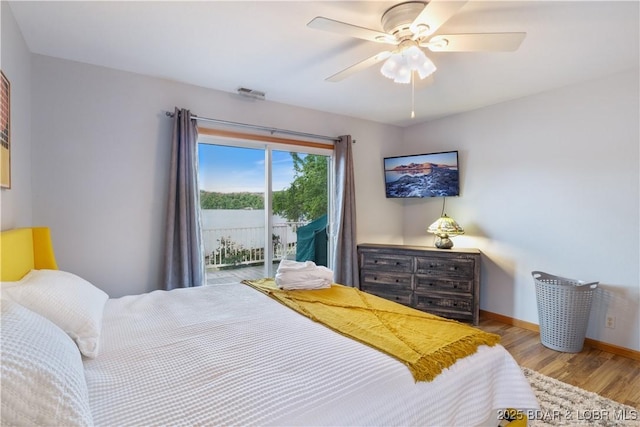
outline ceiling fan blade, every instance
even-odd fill
[[[516,51],[524,39],[527,33],[522,32],[514,32],[512,33],[486,33],[438,35],[432,38],[426,43],[422,43],[421,46],[426,47],[435,52],[462,52],[491,51]]]
[[[310,28],[317,29],[340,34],[357,38],[376,42],[392,44],[396,45],[398,42],[392,35],[379,31],[357,26],[339,21],[323,17],[316,17],[306,25]]]
[[[434,33],[442,25],[448,20],[460,9],[466,4],[468,0],[450,0],[431,0],[414,20],[411,25],[411,29],[414,33],[418,33],[422,36],[426,36]]]
[[[385,51],[377,54],[371,57],[349,67],[325,79],[327,81],[333,82],[337,82],[342,80],[356,73],[374,65],[388,58],[392,55],[392,51]]]

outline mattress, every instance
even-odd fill
[[[107,301],[103,319],[100,355],[94,359],[83,359],[94,424],[103,426],[120,425],[336,425],[481,425],[490,420],[499,408],[538,409],[537,401],[518,365],[502,346],[481,346],[476,353],[457,362],[430,382],[415,382],[407,367],[391,357],[339,334],[298,314],[246,285],[233,283],[128,296]]]

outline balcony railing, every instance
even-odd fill
[[[259,264],[265,261],[265,227],[245,227],[243,228],[226,228],[206,229],[202,230],[205,255],[205,263],[207,267],[215,268]],[[288,223],[272,225],[273,231],[271,241],[274,261],[279,261],[283,259],[295,259],[297,240],[296,229],[306,224],[305,222],[288,222]]]

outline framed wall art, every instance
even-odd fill
[[[11,123],[10,118],[10,83],[3,72],[0,70],[1,79],[0,86],[0,174],[0,188],[11,188],[11,150],[10,127]]]

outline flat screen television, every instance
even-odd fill
[[[458,151],[448,151],[435,153],[390,157],[384,158],[385,189],[387,198],[418,198],[459,196],[459,187]]]

